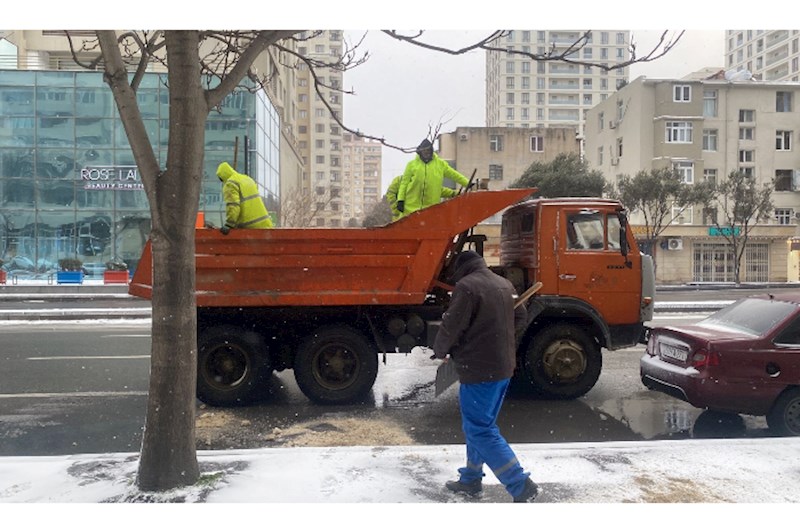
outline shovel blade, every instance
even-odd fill
[[[458,381],[458,377],[454,363],[450,358],[440,364],[437,369],[435,383],[435,396],[437,397]]]

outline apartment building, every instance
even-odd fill
[[[376,140],[359,137],[349,132],[344,132],[342,136],[343,180],[343,185],[341,193],[341,209],[343,224],[347,226],[361,226],[365,216],[381,199],[382,145]]]
[[[752,230],[744,262],[742,280],[756,282],[798,280],[798,252],[793,249],[792,239],[797,233],[796,218],[800,212],[800,151],[794,143],[800,133],[800,121],[797,104],[800,100],[800,83],[727,80],[723,70],[702,80],[692,74],[682,79],[651,80],[639,77],[590,110],[586,122],[586,158],[592,168],[600,169],[612,184],[623,174],[633,176],[637,171],[668,167],[680,172],[686,185],[703,180],[717,180],[739,170],[756,178],[757,182],[773,184],[774,219]],[[656,252],[657,280],[663,284],[707,281],[733,281],[733,262],[726,243],[714,227],[708,212],[694,207],[673,215],[674,222],[665,232]],[[642,228],[643,220],[635,214],[630,218],[634,229]]]
[[[518,179],[533,162],[551,162],[559,153],[580,153],[580,144],[574,128],[521,128],[499,127],[457,127],[454,132],[444,133],[439,136],[439,156],[448,161],[451,165],[468,178],[475,172],[475,181],[487,181],[489,190],[505,189]]]
[[[331,114],[329,107],[342,119],[342,94],[338,91],[342,85],[343,73],[341,69],[320,69],[316,71],[317,81],[305,63],[297,65],[297,93],[299,150],[304,161],[306,177],[303,182],[303,191],[315,194],[317,207],[314,217],[317,226],[341,227],[345,225],[343,210],[342,191],[347,182],[343,179],[342,150],[342,128]],[[301,55],[324,62],[336,61],[343,53],[343,33],[340,29],[300,35],[297,50]]]
[[[750,29],[746,30],[726,30],[725,53],[727,70],[749,71],[755,78],[766,81],[800,81],[800,30],[757,30]]]
[[[598,67],[566,63],[562,61],[537,61],[525,56],[506,52],[488,51],[486,59],[486,126],[491,127],[529,128],[534,127],[572,127],[581,134],[587,111],[626,83],[629,78],[629,67],[608,71]],[[542,56],[562,54],[575,47],[567,56],[576,60],[611,66],[629,60],[630,30],[590,31],[584,45],[576,45],[588,31],[584,30],[510,30],[496,41],[495,46]]]

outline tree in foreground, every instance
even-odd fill
[[[526,170],[521,177],[511,184],[510,188],[527,188],[534,187],[538,188],[537,196],[548,198],[561,197],[601,197],[607,184],[600,170],[589,170],[588,162],[574,153],[566,154],[561,152],[552,162],[534,162]]]
[[[714,212],[711,216],[712,222],[716,228],[718,233],[728,244],[734,263],[734,280],[737,285],[741,283],[741,267],[751,231],[757,224],[770,218],[773,209],[772,194],[774,182],[764,183],[759,187],[754,177],[747,175],[740,171],[733,171],[720,183],[709,192],[705,201],[706,207]]]
[[[257,58],[268,50],[291,67],[308,67],[320,100],[344,130],[409,153],[416,147],[394,146],[383,138],[348,128],[320,88],[353,93],[327,84],[317,70],[327,68],[347,70],[367,59],[356,55],[357,44],[327,62],[298,53],[294,47],[285,45],[291,40],[303,40],[304,31],[280,30],[246,30],[212,31],[189,30],[127,31],[97,30],[95,39],[75,44],[67,33],[75,62],[92,69],[102,66],[104,77],[112,92],[145,189],[152,218],[151,240],[153,265],[151,369],[146,419],[136,485],[143,491],[162,491],[195,483],[199,477],[195,440],[195,409],[197,354],[194,251],[195,228],[203,170],[205,126],[209,113],[246,80],[262,88],[271,80],[252,67]],[[138,104],[136,92],[144,74],[153,63],[166,67],[169,96],[169,134],[166,164],[161,167],[150,143]],[[538,61],[563,61],[610,70],[657,59],[667,53],[680,39],[682,32],[672,39],[664,31],[661,41],[650,51],[640,55],[631,41],[631,60],[610,66],[577,59],[582,48],[590,43],[591,32],[585,32],[572,45],[535,54],[518,51],[512,53]],[[384,35],[437,52],[458,55],[479,49],[507,52],[500,39],[506,34],[501,30],[491,32],[486,38],[460,49],[450,49],[425,43],[422,32],[407,34],[386,30]],[[99,56],[88,64],[82,57],[96,55],[99,47]]]

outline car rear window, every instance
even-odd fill
[[[764,334],[777,324],[784,320],[795,311],[797,305],[780,301],[769,300],[757,298],[746,298],[718,311],[698,324],[715,327],[724,327],[750,333],[759,336]]]

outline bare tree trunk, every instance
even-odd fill
[[[166,41],[169,66],[168,80],[170,88],[169,144],[166,170],[155,178],[150,210],[156,219],[151,236],[154,269],[152,305],[153,318],[150,384],[146,419],[137,484],[142,491],[158,491],[195,483],[199,477],[195,440],[195,409],[197,362],[195,295],[186,291],[195,291],[194,226],[197,211],[202,175],[205,122],[208,112],[202,90],[198,55],[198,33],[194,31],[166,31]]]

